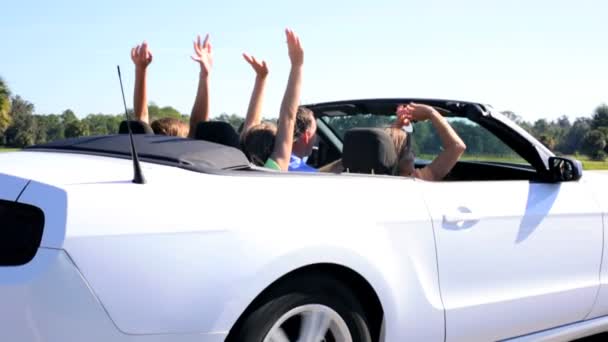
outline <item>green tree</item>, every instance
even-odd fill
[[[54,141],[64,139],[64,132],[65,128],[63,124],[60,116],[55,114],[51,114],[49,115],[40,116],[43,121],[44,119],[44,124],[46,128],[46,135],[47,141]]]
[[[79,121],[73,121],[69,123],[65,126],[65,128],[64,133],[66,138],[73,138],[90,135],[89,134],[89,128],[86,124],[86,123]]]
[[[9,127],[11,123],[10,108],[11,106],[10,91],[8,87],[2,78],[0,78],[0,143],[5,130]]]
[[[604,150],[606,147],[606,137],[601,131],[597,130],[593,130],[588,132],[584,138],[582,146],[583,148],[583,152],[593,159],[596,160],[604,160],[606,155]]]
[[[540,119],[536,121],[535,120],[533,127],[533,134],[538,137],[542,136],[543,135],[547,135],[549,132],[549,128],[550,126],[546,119]]]
[[[599,127],[597,130],[599,131],[604,135],[606,144],[605,145],[604,150],[607,154],[608,152],[608,126],[604,126],[606,127]]]
[[[608,127],[608,105],[604,104],[597,107],[592,117],[591,124],[591,125],[593,129],[597,129],[601,127]]]
[[[72,110],[68,109],[66,109],[61,115],[61,119],[64,126],[68,126],[66,125],[72,122],[77,121],[78,121],[78,119],[74,112]]]
[[[557,126],[565,130],[570,129],[572,125],[568,117],[564,115],[563,115],[557,119],[555,123]]]
[[[162,117],[161,116],[160,107],[155,103],[154,102],[150,102],[148,105],[148,115],[149,113],[150,122]],[[130,117],[132,113],[129,113]]]
[[[123,116],[118,117],[118,116],[99,114],[90,114],[81,121],[88,126],[90,135],[101,135],[116,134],[121,121],[123,120]]]
[[[17,95],[12,100],[10,114],[12,118],[12,124],[6,129],[5,136],[6,144],[10,146],[19,147],[23,147],[34,144],[36,139],[36,130],[35,121],[33,115],[34,109],[34,105]]]
[[[48,130],[46,116],[44,115],[34,115],[35,129],[35,144],[42,144],[47,142],[47,132]]]
[[[156,103],[150,102],[148,106],[148,113],[150,118],[150,122],[151,122],[157,119],[164,118],[171,118],[182,119],[182,114],[176,109],[170,106],[159,107]]]
[[[573,123],[571,128],[567,130],[563,137],[558,143],[557,149],[561,152],[567,154],[571,154],[582,151],[583,140],[587,134],[591,129],[591,120],[588,118],[577,118]]]
[[[167,106],[160,108],[160,116],[164,118],[168,117],[170,118],[181,119],[181,113],[176,109],[170,106]]]

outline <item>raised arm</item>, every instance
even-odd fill
[[[443,149],[435,159],[427,166],[420,170],[418,174],[420,178],[432,181],[441,180],[447,175],[457,162],[467,147],[462,140],[449,124],[445,118],[432,107],[426,105],[414,104],[409,105],[398,108],[398,115],[405,120],[415,120],[419,121],[430,120],[437,131],[441,141]]]
[[[244,53],[243,56],[246,61],[250,64],[256,73],[256,76],[253,90],[251,96],[244,124],[241,134],[241,140],[243,140],[245,135],[249,128],[258,124],[261,123],[262,107],[266,80],[268,73],[268,68],[266,62],[256,60],[255,57],[248,55]]]
[[[199,122],[207,121],[209,117],[209,74],[213,63],[212,54],[212,47],[209,41],[209,35],[206,36],[204,42],[201,43],[201,37],[199,35],[194,43],[194,50],[195,54],[190,58],[199,63],[200,67],[199,82],[195,101],[191,112],[189,136],[190,138],[194,137],[196,126]]]
[[[148,47],[148,43],[144,41],[141,45],[138,45],[131,50],[131,58],[135,66],[135,76],[134,97],[133,102],[135,118],[146,123],[149,123],[148,107],[147,102],[147,67],[152,61],[152,54]]]
[[[286,89],[281,106],[276,138],[274,148],[271,157],[280,167],[282,171],[287,171],[292,150],[295,121],[300,99],[302,78],[302,71],[304,56],[303,50],[298,37],[293,31],[287,29],[286,32],[289,56],[291,61],[291,69]]]

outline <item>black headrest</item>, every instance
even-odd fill
[[[342,161],[344,169],[351,173],[382,174],[392,174],[398,160],[394,145],[389,135],[383,129],[375,128],[355,128],[347,131],[344,137],[343,152]]]
[[[133,134],[154,134],[154,133],[150,125],[142,121],[136,120],[130,120],[129,123],[131,130]],[[129,134],[128,129],[127,122],[128,121],[124,120],[120,123],[119,130],[119,134]]]
[[[204,122],[201,122],[197,125],[195,133],[195,139],[208,141],[232,147],[239,148],[239,136],[233,127],[229,123],[220,121],[208,121]]]

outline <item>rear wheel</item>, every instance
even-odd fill
[[[338,281],[318,275],[303,275],[284,281],[260,298],[254,307],[248,311],[243,321],[237,325],[231,335],[230,341],[263,342],[293,342],[297,341],[324,342],[371,342],[368,321],[359,303],[350,289]]]

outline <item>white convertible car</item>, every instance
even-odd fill
[[[0,341],[117,341],[121,342],[236,341],[272,342],[303,341],[567,341],[608,331],[608,175],[598,172],[582,172],[580,162],[556,156],[518,126],[488,106],[460,101],[416,100],[433,106],[450,119],[470,149],[442,183],[385,175],[355,173],[344,156],[345,173],[279,173],[251,166],[239,149],[207,141],[148,135],[133,135],[146,184],[134,184],[129,135],[117,135],[71,139],[0,154]],[[310,105],[318,121],[319,148],[309,161],[317,167],[342,157],[343,152],[366,142],[348,140],[350,128],[389,123],[396,105],[409,99],[388,99],[335,102]],[[427,163],[436,139],[423,123],[415,123],[414,131],[419,167]],[[370,153],[361,150],[359,163],[377,164]]]

